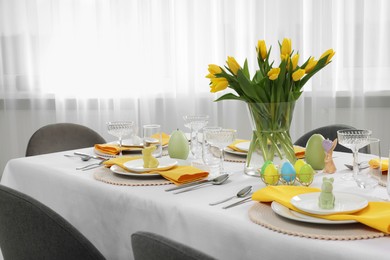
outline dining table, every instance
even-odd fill
[[[83,161],[78,157],[63,156],[78,152],[94,154],[94,147],[13,159],[6,164],[1,180],[1,184],[29,195],[52,209],[63,217],[82,233],[108,259],[133,259],[131,235],[138,231],[147,231],[156,233],[197,249],[217,259],[377,259],[390,259],[390,236],[359,223],[314,223],[287,218],[276,213],[269,204],[250,200],[231,208],[223,207],[242,199],[237,197],[212,207],[210,203],[236,195],[238,191],[247,186],[252,186],[252,190],[257,191],[267,186],[259,177],[245,175],[244,170],[245,158],[237,154],[238,159],[225,161],[224,166],[229,177],[227,181],[220,185],[207,185],[185,192],[165,191],[176,185],[159,180],[155,182],[145,177],[133,177],[135,183],[115,181],[122,177],[114,174],[116,179],[107,182],[106,176],[113,173],[109,168],[102,166],[84,171],[75,169],[91,163],[94,159]],[[383,201],[390,204],[385,181],[372,189],[360,189],[353,180],[344,180],[342,176],[351,171],[343,165],[352,161],[352,153],[333,152],[333,157],[337,170],[331,175],[320,170],[316,171],[311,187],[321,187],[324,176],[334,178],[333,191],[359,195],[370,201]],[[202,167],[202,163],[200,159],[184,161],[192,165]],[[298,182],[292,185],[301,186]]]

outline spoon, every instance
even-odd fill
[[[164,191],[172,191],[184,188],[191,187],[204,183],[207,183],[211,182],[216,181],[223,176],[225,176],[228,174],[224,174],[210,180],[205,179],[188,183],[182,185],[167,189]]]
[[[194,188],[202,186],[206,184],[219,185],[224,183],[229,177],[229,175],[228,174],[224,174],[222,175],[217,177],[211,180],[206,181],[206,182],[201,183],[197,185],[191,186],[192,187],[173,193],[176,194],[182,193],[193,190]]]
[[[79,155],[72,155],[66,154],[63,156],[70,157],[80,157],[82,161],[87,161],[91,159],[91,157],[82,155],[83,156]]]
[[[246,196],[251,192],[252,188],[252,186],[248,186],[238,191],[238,193],[234,196],[212,203],[209,203],[210,207],[211,206],[217,205],[230,200],[234,198],[242,198]]]
[[[107,160],[103,160],[98,163],[94,163],[81,167],[77,167],[76,170],[83,170],[81,171],[89,170],[100,166]]]

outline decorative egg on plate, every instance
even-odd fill
[[[189,150],[189,146],[188,141],[184,133],[178,129],[174,131],[173,131],[170,137],[168,145],[168,153],[170,157],[170,158],[174,158],[186,160],[188,158]]]
[[[294,181],[296,176],[296,172],[293,165],[288,161],[287,161],[283,163],[280,169],[280,171],[282,179],[289,183],[290,182]]]

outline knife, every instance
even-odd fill
[[[98,156],[92,155],[84,153],[78,152],[74,152],[75,155],[90,157],[90,158],[102,160],[106,160],[108,159],[100,156]]]
[[[204,180],[195,181],[190,183],[184,184],[182,184],[182,185],[167,189],[164,191],[172,191],[188,187],[190,187],[200,184],[207,182],[208,182],[208,179],[204,179]]]
[[[245,198],[239,201],[226,206],[222,207],[222,209],[226,209],[240,205],[249,201],[253,198],[251,196],[246,198]]]

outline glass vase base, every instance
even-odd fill
[[[244,166],[244,173],[249,176],[254,177],[260,178],[260,174],[257,169],[257,167],[250,167]]]

